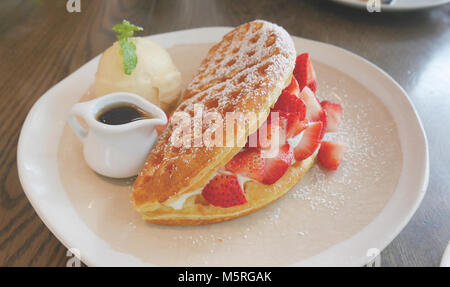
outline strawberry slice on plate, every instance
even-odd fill
[[[202,195],[207,202],[215,206],[226,208],[241,205],[246,203],[247,201],[241,187],[239,183],[236,175],[226,174],[219,174],[209,181],[202,191]]]
[[[340,104],[329,102],[331,101],[322,101],[321,104],[322,107],[326,113],[327,117],[327,121],[326,132],[336,132],[338,129],[341,119],[343,110]]]
[[[265,161],[264,175],[262,183],[268,185],[273,184],[284,175],[292,163],[293,157],[288,144],[283,144],[285,145],[281,146],[279,152],[276,157],[272,158],[266,158]]]
[[[264,170],[265,160],[261,156],[261,150],[258,148],[246,148],[233,157],[231,161],[226,164],[225,169],[228,171],[236,173],[258,181],[262,182],[264,175]]]
[[[323,141],[319,150],[318,155],[318,159],[321,164],[326,168],[332,170],[336,170],[338,167],[343,157],[344,152],[345,148],[345,144],[341,143],[337,143],[333,142]]]
[[[308,128],[304,132],[304,133],[300,141],[294,149],[294,156],[296,161],[301,161],[307,158],[313,154],[316,150],[320,143],[321,138],[320,138],[322,131],[322,126],[323,128],[322,122],[314,122],[309,124]]]
[[[301,91],[306,87],[309,87],[313,93],[315,93],[317,84],[316,83],[316,75],[314,70],[308,52],[300,55],[296,57],[296,62],[293,74],[297,81]]]

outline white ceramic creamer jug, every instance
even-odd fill
[[[133,176],[138,174],[144,163],[158,136],[154,127],[167,124],[167,118],[164,112],[158,107],[135,94],[122,92],[105,95],[96,99],[74,105],[68,118],[68,123],[83,145],[83,149],[84,157],[87,163],[93,170],[102,175],[115,178],[124,178]],[[148,114],[150,118],[144,118],[122,124],[107,124],[98,120],[99,114],[111,107],[121,106],[119,105],[128,105],[134,106]],[[86,129],[77,121],[77,116],[83,119],[87,125]]]

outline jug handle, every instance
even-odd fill
[[[87,137],[88,133],[88,131],[84,128],[82,126],[77,119],[76,116],[80,116],[83,117],[83,114],[82,103],[81,103],[74,105],[70,112],[67,121],[69,125],[79,139],[81,141],[82,141]]]

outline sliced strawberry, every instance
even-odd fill
[[[305,103],[306,107],[306,119],[311,122],[318,121],[320,120],[323,112],[323,110],[320,104],[317,100],[312,91],[307,87],[300,92],[300,99]]]
[[[231,161],[226,164],[225,169],[228,171],[236,173],[256,180],[262,182],[264,175],[264,167],[265,163],[263,158],[261,156],[261,150],[257,148],[246,148],[233,157]]]
[[[266,134],[267,132],[267,138],[258,137],[259,147],[262,149],[271,149],[273,145],[277,146],[277,147],[282,145],[286,143],[286,130],[284,126],[282,124],[279,119],[277,125],[276,123],[272,121],[267,124]],[[264,130],[264,128],[261,132],[260,136],[263,136]],[[278,136],[278,141],[276,137],[276,136]]]
[[[305,129],[307,128],[307,121],[305,120],[301,120],[300,115],[297,113],[280,112],[280,120],[281,126],[285,129],[286,139],[291,138],[297,135]]]
[[[322,139],[325,133],[326,128],[327,124],[327,116],[326,112],[322,107],[312,91],[307,87],[300,92],[300,97],[306,105],[306,119],[311,122],[314,122],[321,121],[323,126],[323,129],[321,134],[320,139]]]
[[[235,156],[225,167],[225,170],[245,176],[266,184],[273,184],[281,177],[282,177],[291,164],[293,159],[293,156],[287,143],[281,146],[276,158],[262,158],[261,150],[258,148],[246,148]]]
[[[299,114],[302,121],[305,117],[306,113],[306,106],[302,99],[301,99],[297,96],[293,94],[282,93],[275,104],[273,109],[274,111],[295,112]]]
[[[266,122],[253,134],[249,138],[247,142],[245,147],[255,147],[257,148],[266,149],[270,148],[272,141],[272,136],[274,129],[278,129],[278,133],[279,139],[278,144],[283,145],[288,138],[292,138],[300,133],[308,127],[308,120],[302,120],[300,115],[297,113],[277,111],[273,111],[270,113],[278,112],[279,118],[277,126],[272,120],[272,115],[270,115]],[[250,138],[253,137],[257,137],[251,141],[252,146],[250,144]]]
[[[260,126],[256,132],[257,140],[257,148],[261,148],[262,149],[266,148],[270,148],[270,144],[272,139],[272,126],[270,123],[270,117],[269,115],[269,119],[264,122],[263,125]],[[276,126],[273,127],[276,128]]]
[[[280,144],[284,144],[286,140],[286,132],[285,125],[281,121],[280,111],[271,111],[271,112],[267,120],[259,127],[257,131],[250,135],[247,140],[245,147],[255,147],[265,149],[267,149],[271,147],[272,140],[275,140],[271,137],[278,131],[278,137],[279,135],[278,142]],[[275,113],[279,114],[278,115],[278,121],[274,121]]]
[[[336,170],[338,167],[343,157],[345,146],[343,143],[338,143],[323,141],[319,150],[318,155],[318,159],[321,164],[326,168],[332,170]]]
[[[327,111],[324,109],[323,109],[321,114],[320,115],[319,121],[323,122],[322,123],[322,129],[320,137],[321,141],[322,140],[324,136],[327,129],[328,123],[328,118]]]
[[[262,183],[269,185],[275,183],[278,179],[282,177],[290,166],[292,162],[293,157],[288,144],[284,144],[286,145],[281,146],[279,152],[277,156],[273,158],[266,158],[265,161],[264,177]]]
[[[317,122],[310,123],[308,127],[305,131],[299,143],[294,149],[294,156],[297,161],[301,161],[307,158],[313,154],[316,150],[320,142],[321,138],[320,138],[322,131],[323,126],[321,121]]]
[[[322,107],[326,113],[327,117],[327,121],[326,132],[335,132],[338,130],[339,124],[341,120],[342,114],[342,108],[340,104],[334,103],[327,101],[322,101],[321,104]]]
[[[270,141],[270,127],[271,126],[267,127],[268,123],[267,119],[256,131],[248,136],[245,148],[265,148],[268,144]]]
[[[298,121],[291,124],[288,128],[286,137],[289,138],[294,137],[299,134],[303,131],[308,127],[308,121],[306,120],[301,120],[303,121]]]
[[[305,53],[298,56],[297,57],[295,66],[293,74],[297,81],[301,91],[306,87],[309,87],[314,94],[316,91],[316,75],[314,70],[308,53]]]
[[[247,201],[241,187],[239,183],[236,175],[226,174],[218,174],[206,185],[202,191],[202,195],[208,203],[212,204],[212,205],[226,208],[229,207],[245,204]]]
[[[292,94],[298,97],[299,97],[300,91],[300,89],[297,81],[294,76],[293,78],[292,76],[291,82],[282,92],[282,94]]]

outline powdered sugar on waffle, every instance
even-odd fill
[[[295,49],[292,41],[289,35],[284,29],[277,25],[265,21],[257,20],[243,25],[224,36],[224,40],[212,48],[211,52],[207,56],[200,67],[197,74],[189,85],[185,93],[185,97],[190,97],[194,94],[204,91],[217,84],[226,83],[226,89],[237,90],[236,84],[240,85],[238,90],[249,91],[255,82],[260,76],[256,73],[257,69],[269,64],[269,69],[275,70],[285,66],[295,55]],[[266,80],[279,81],[279,79],[266,79]],[[238,79],[237,83],[231,79]],[[262,84],[270,84],[265,82]]]
[[[274,100],[267,96],[271,90],[282,90],[284,83],[283,78],[290,73],[295,61],[295,50],[292,40],[287,32],[279,26],[265,21],[255,21],[243,25],[224,36],[224,40],[212,48],[201,65],[197,74],[185,91],[184,100],[175,111],[189,113],[194,127],[194,104],[203,104],[203,113],[216,112],[224,118],[228,112],[259,112],[267,109],[268,100]],[[181,158],[185,158],[187,164],[195,159],[197,153],[214,148],[205,146],[197,147],[192,143],[190,147],[182,146],[169,152],[167,145],[157,145],[153,151],[155,153],[171,154],[171,157],[165,157],[160,164],[169,161],[175,161]],[[204,122],[202,128],[202,134],[208,129],[211,133],[215,131],[215,127]],[[165,133],[170,135],[173,131],[173,126],[172,121]],[[182,157],[188,153],[189,157]]]
[[[267,88],[276,88],[281,89],[283,84],[282,77],[287,73],[286,68],[292,68],[295,57],[295,49],[288,33],[279,26],[263,21],[255,21],[258,25],[245,24],[239,28],[238,32],[232,32],[224,36],[224,40],[230,38],[229,41],[223,41],[213,48],[201,65],[198,72],[185,92],[185,98],[190,98],[181,104],[177,111],[187,112],[193,117],[195,104],[199,103],[204,105],[203,113],[216,112],[224,116],[229,112],[257,112],[266,108],[267,102],[256,100],[262,97],[267,97]],[[213,128],[204,124],[203,131]],[[247,102],[249,105],[243,104]]]

